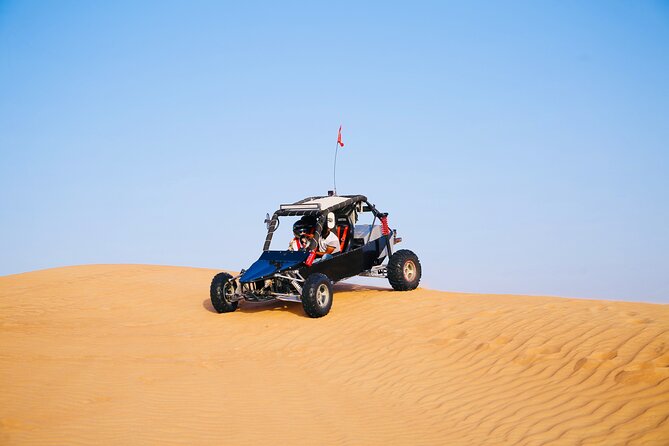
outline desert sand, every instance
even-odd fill
[[[321,319],[306,318],[299,303],[244,304],[233,314],[215,314],[209,302],[208,287],[215,270],[141,265],[94,265],[52,269],[0,277],[0,445],[36,444],[71,445],[85,444],[376,445],[398,444],[415,445],[669,445],[669,305],[522,296],[449,293],[420,289],[407,293],[392,292],[381,279],[378,288],[338,283],[332,313]]]

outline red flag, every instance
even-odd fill
[[[341,124],[338,133],[337,144],[342,147],[344,147],[344,143],[342,141],[342,137],[341,133],[342,127]]]

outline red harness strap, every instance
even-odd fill
[[[302,247],[300,241],[298,237],[295,237],[294,239],[296,242],[298,250],[303,248]]]
[[[343,232],[343,233],[340,239],[340,249],[343,253],[344,248],[345,240],[346,242],[346,237],[349,227],[347,226],[345,226]],[[339,230],[338,231],[339,233]]]

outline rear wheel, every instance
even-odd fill
[[[210,297],[213,306],[218,313],[234,312],[238,306],[238,301],[232,301],[234,294],[234,282],[231,275],[227,273],[218,273],[213,279],[210,288]]]
[[[406,291],[415,289],[418,285],[421,277],[421,266],[416,254],[409,250],[399,250],[390,257],[387,268],[388,272],[388,279],[394,290],[401,291]]]
[[[333,288],[332,283],[328,277],[321,273],[313,273],[306,280],[302,290],[302,302],[305,313],[310,317],[315,318],[323,317],[329,313],[333,302]]]

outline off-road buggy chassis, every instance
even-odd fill
[[[421,265],[416,255],[408,250],[394,251],[394,246],[401,241],[395,230],[388,228],[387,213],[380,212],[363,195],[310,197],[291,204],[284,204],[266,221],[268,229],[262,255],[253,265],[234,277],[227,273],[219,273],[213,278],[210,289],[211,302],[218,313],[235,311],[240,300],[259,302],[276,300],[301,302],[306,314],[311,317],[321,317],[329,313],[333,300],[332,283],[357,275],[363,276],[387,278],[394,289],[400,291],[412,290],[418,286],[421,275]],[[279,216],[312,216],[316,218],[315,234],[321,234],[323,226],[327,224],[340,240],[342,252],[336,254],[330,259],[312,262],[313,258],[309,249],[297,251],[269,251],[273,234],[279,226]],[[373,220],[372,225],[356,225],[359,213],[372,212]]]

